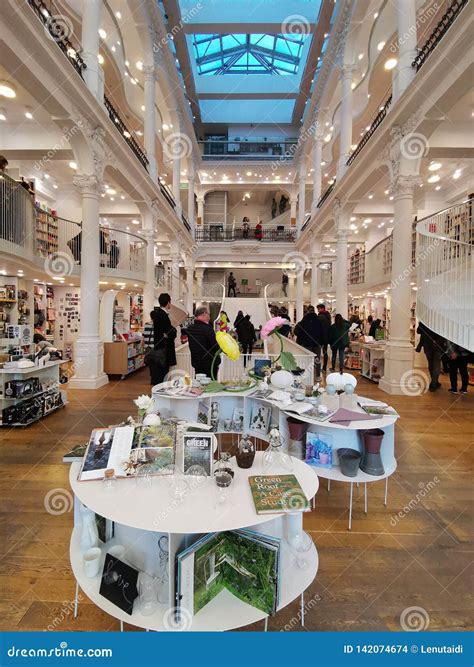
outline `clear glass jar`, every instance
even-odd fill
[[[102,482],[104,491],[109,492],[114,492],[117,486],[117,479],[115,475],[115,469],[106,469],[104,473],[103,481]]]
[[[214,466],[214,473],[219,471],[226,472],[233,478],[235,474],[235,468],[234,464],[231,460],[231,454],[228,452],[221,452],[218,460]]]
[[[219,469],[214,471],[214,494],[215,504],[218,506],[222,506],[228,502],[233,490],[233,475],[223,469]]]
[[[266,474],[271,474],[275,471],[278,472],[278,468],[282,468],[287,471],[293,470],[293,465],[291,457],[283,445],[280,435],[279,429],[276,427],[271,427],[269,434],[269,443],[267,449],[263,452],[262,465],[263,469]]]

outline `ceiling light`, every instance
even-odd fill
[[[363,53],[359,53],[358,58],[360,60],[364,59],[363,58],[364,53],[363,55]]]
[[[137,61],[136,64],[137,69],[140,71],[144,70],[143,69],[143,62],[141,61]]]
[[[5,121],[6,121],[6,116],[4,108],[0,109],[0,120]]]
[[[443,165],[439,162],[433,162],[428,166],[429,171],[435,171],[439,170],[442,166]]]
[[[133,85],[136,85],[137,81],[134,77],[130,77],[130,80]]]
[[[110,195],[114,195],[116,194],[116,190],[111,188],[107,188],[106,191],[106,193]]]
[[[379,15],[378,12],[376,12],[373,14],[373,18],[376,19],[377,19]]]
[[[435,183],[439,181],[440,180],[440,176],[438,174],[434,174],[427,179],[429,183]]]
[[[459,179],[461,175],[461,170],[456,170],[453,175],[452,178],[455,180]]]
[[[55,183],[54,182],[53,187],[54,189],[58,189],[58,185]]]
[[[328,134],[324,137],[324,141],[327,143],[331,140],[332,136],[330,132],[329,134]]]
[[[102,285],[108,285],[108,282],[106,281],[99,281],[99,284]]]
[[[385,195],[388,195],[389,194],[389,190],[387,188],[384,192]]]
[[[104,62],[104,57],[99,53],[97,57],[98,61],[100,65],[103,65],[105,61]]]
[[[385,62],[384,67],[387,70],[391,70],[395,68],[397,64],[397,59],[395,58],[390,58]]]
[[[363,220],[364,224],[369,224],[373,221],[372,220],[371,218],[367,218]]]
[[[14,88],[11,84],[6,81],[0,81],[0,96],[2,96],[7,98],[12,99],[16,97],[16,92]]]
[[[357,219],[356,216],[351,216],[350,219],[351,222],[357,221],[355,220]]]
[[[123,200],[125,200],[125,195],[121,195],[120,199],[121,198]]]
[[[98,32],[100,37],[105,40],[106,39],[107,35],[106,31],[102,28],[100,28]]]
[[[352,90],[354,90],[357,84],[355,83],[357,82],[352,82],[351,87]]]
[[[127,60],[125,60],[125,66],[128,67],[129,67],[129,61]]]
[[[372,193],[368,195],[368,199],[373,199],[373,195],[374,196]]]
[[[382,41],[378,43],[377,48],[378,51],[382,51],[385,46],[385,42],[383,41]]]
[[[164,123],[162,126],[163,131],[164,130],[168,130],[169,128],[168,124]]]
[[[122,16],[120,11],[116,11],[115,14],[116,17],[119,21],[122,17]]]
[[[28,119],[33,119],[33,115],[29,109],[30,108],[25,108],[25,117]]]
[[[140,225],[140,221],[135,219],[134,219],[130,222],[132,222],[132,224],[136,225]]]
[[[145,105],[141,105],[141,110],[144,112],[146,108],[145,109]]]
[[[72,161],[70,162],[69,163],[69,167],[74,170],[77,170],[77,163],[73,161]]]
[[[441,188],[441,186],[439,185],[435,187],[435,190],[439,191]]]
[[[392,196],[393,195],[389,196],[389,200],[391,201],[395,198]]]
[[[370,93],[367,93],[367,98],[370,99],[371,95]]]

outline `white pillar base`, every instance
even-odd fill
[[[379,383],[379,388],[385,392],[394,395],[401,395],[403,394],[412,395],[412,389],[409,389],[410,379],[413,374],[414,360],[414,347],[410,344],[399,344],[388,341],[385,348],[384,363],[384,374]]]
[[[97,389],[105,385],[109,382],[108,375],[104,373],[103,368],[104,347],[102,342],[98,339],[81,341],[80,339],[75,343],[74,350],[74,369],[75,373],[68,383],[69,388],[76,389]]]

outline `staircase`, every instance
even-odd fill
[[[225,297],[222,308],[228,314],[229,320],[232,326],[239,310],[242,310],[243,314],[245,315],[249,314],[256,329],[267,321],[267,317],[266,300],[263,298],[241,298]]]
[[[474,351],[474,237],[473,213],[474,200],[470,200],[439,212],[422,220],[417,223],[417,246],[416,259],[418,284],[417,301],[417,317],[429,328],[445,338],[469,350]]]

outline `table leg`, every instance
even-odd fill
[[[351,530],[352,526],[352,514],[353,494],[353,482],[351,482],[350,485],[350,491],[349,510],[349,521],[348,530]]]
[[[386,477],[385,482],[385,486],[384,501],[384,505],[387,506],[388,500],[388,477]]]
[[[120,632],[123,632],[123,622],[124,621],[120,620]]]
[[[78,607],[78,603],[79,585],[77,581],[76,582],[75,596],[74,607],[74,618],[77,618]]]
[[[327,491],[330,492],[331,482],[331,481],[329,478],[327,481]]]
[[[368,501],[367,488],[367,484],[365,481],[364,486],[364,509],[366,515],[368,512]]]
[[[301,626],[304,627],[305,623],[305,616],[304,597],[304,591],[301,595]]]
[[[264,624],[264,632],[267,632],[268,630],[268,615],[265,619]]]

